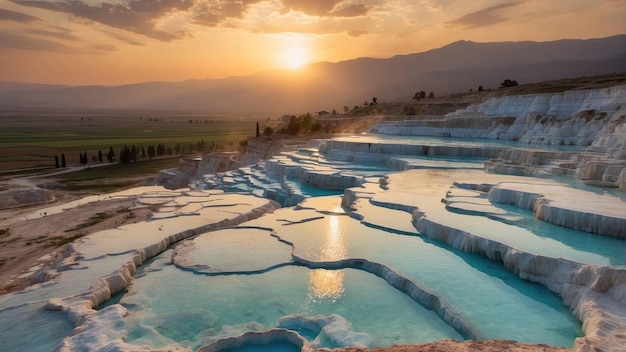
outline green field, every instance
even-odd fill
[[[54,177],[57,183],[55,188],[71,191],[112,192],[118,190],[136,186],[139,180],[143,179],[149,175],[156,175],[161,170],[178,167],[178,157],[164,157],[150,160],[142,160],[128,164],[121,164],[117,162],[95,167],[87,167],[82,170],[56,175]]]
[[[239,143],[256,133],[256,121],[249,118],[229,117],[174,116],[163,115],[154,117],[137,114],[108,114],[104,115],[74,114],[68,116],[58,115],[40,115],[30,116],[10,115],[0,116],[0,171],[24,169],[55,167],[54,157],[65,153],[68,166],[79,163],[79,153],[87,151],[90,163],[93,157],[98,155],[100,150],[105,156],[111,146],[118,155],[120,148],[133,145],[146,148],[150,145],[162,144],[182,154],[197,151],[197,143],[203,141],[209,146],[236,149]]]

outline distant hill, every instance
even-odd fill
[[[626,34],[599,39],[577,40],[563,40],[548,42],[512,42],[482,43],[460,41],[429,51],[384,59],[362,58],[335,63],[314,63],[298,71],[267,71],[247,76],[205,80],[194,80],[179,82],[151,82],[118,86],[70,86],[10,83],[0,83],[0,111],[22,111],[32,109],[131,109],[213,113],[224,112],[297,113],[336,109],[342,112],[344,106],[359,105],[375,96],[379,102],[408,99],[418,90],[432,91],[438,96],[475,89],[481,84],[485,89],[497,88],[504,79],[516,80],[521,84],[572,77],[591,76],[626,71]]]

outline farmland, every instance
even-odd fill
[[[227,116],[169,115],[161,113],[156,116],[144,113],[111,113],[87,114],[70,113],[64,114],[40,114],[4,113],[0,118],[0,172],[5,173],[10,170],[31,170],[44,171],[55,166],[55,157],[65,153],[68,166],[79,163],[79,153],[87,152],[89,163],[96,159],[100,150],[105,156],[111,147],[118,154],[121,147],[134,145],[138,148],[161,144],[171,151],[181,154],[195,152],[199,142],[204,141],[205,147],[236,149],[240,142],[255,134],[256,120],[251,117]]]

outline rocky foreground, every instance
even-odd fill
[[[123,225],[148,220],[152,208],[142,208],[131,210],[133,198],[126,198],[88,203],[60,213],[47,215],[28,221],[16,221],[30,214],[37,213],[38,208],[64,204],[72,200],[71,196],[37,206],[23,207],[18,209],[4,210],[0,219],[0,228],[2,232],[0,239],[0,295],[21,290],[32,284],[32,275],[38,270],[50,265],[60,258],[67,243],[92,233],[118,227]]]
[[[416,345],[393,346],[388,348],[380,348],[368,349],[358,348],[336,349],[333,351],[350,352],[441,352],[471,352],[475,351],[488,352],[499,352],[503,351],[512,352],[525,352],[529,351],[538,352],[546,352],[571,351],[571,349],[562,348],[550,346],[543,344],[522,344],[509,340],[468,341],[461,342],[453,340],[443,340],[438,342]]]

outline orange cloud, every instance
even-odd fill
[[[37,17],[29,15],[19,12],[3,9],[0,9],[0,20],[14,21],[17,22],[28,23],[36,21],[40,21],[41,19]]]
[[[64,13],[110,26],[123,29],[147,36],[151,38],[166,41],[170,41],[184,36],[183,32],[170,33],[156,28],[156,21],[162,17],[176,11],[187,10],[196,4],[194,0],[162,0],[157,2],[150,0],[132,0],[127,4],[102,2],[100,6],[92,6],[80,1],[58,1],[54,2],[21,0],[11,0],[16,4],[44,9]]]
[[[328,17],[350,17],[361,16],[367,14],[369,9],[368,6],[361,3],[354,3],[350,1],[338,0],[318,0],[314,1],[306,0],[282,0],[282,7],[283,5],[282,13],[284,14],[290,11],[297,11],[311,16]]]
[[[520,4],[511,2],[488,7],[479,11],[468,14],[454,20],[445,23],[447,24],[464,28],[477,28],[496,24],[508,20],[495,14],[498,10],[519,5]]]
[[[262,0],[250,0],[246,1],[214,1],[201,3],[193,9],[193,22],[197,24],[214,27],[222,23],[227,19],[232,18],[241,19],[244,15],[250,6],[261,1]]]
[[[64,45],[54,41],[30,38],[25,36],[6,33],[0,33],[0,48],[7,49],[16,49],[32,51],[47,51],[61,53],[68,52],[68,48]]]

